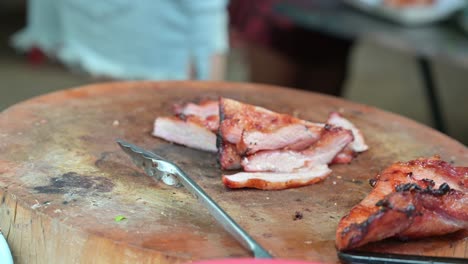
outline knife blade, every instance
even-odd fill
[[[180,168],[175,164],[156,154],[118,138],[117,142],[123,151],[131,157],[134,164],[143,169],[148,175],[156,180],[161,180],[168,185],[177,186],[182,185],[191,193],[207,208],[210,213],[224,228],[229,233],[241,244],[246,248],[252,252],[255,258],[272,258],[274,257],[258,243],[243,229],[193,180]]]
[[[399,263],[422,264],[432,263],[436,264],[441,264],[468,263],[468,259],[449,257],[422,256],[416,255],[410,255],[387,253],[364,252],[362,251],[347,251],[345,252],[339,251],[338,254],[339,259],[344,263],[354,263],[358,264],[377,263],[375,264],[384,263],[388,264]]]

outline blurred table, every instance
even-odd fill
[[[286,17],[294,23],[305,28],[343,38],[353,41],[359,38],[373,41],[385,47],[402,51],[411,54],[418,62],[426,91],[435,126],[440,132],[446,132],[446,127],[430,65],[432,59],[454,62],[468,68],[468,36],[463,33],[461,29],[451,21],[426,26],[410,27],[405,27],[365,13],[343,4],[332,4],[315,6],[311,4],[295,4],[283,2],[275,6],[276,12]]]

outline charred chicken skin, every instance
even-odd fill
[[[355,248],[368,243],[391,237],[410,239],[446,234],[468,228],[468,197],[467,193],[468,181],[468,167],[455,167],[437,157],[431,158],[422,158],[404,163],[400,162],[394,164],[384,170],[371,181],[373,189],[369,195],[357,205],[351,209],[350,213],[342,218],[338,226],[336,234],[336,247],[340,250]]]

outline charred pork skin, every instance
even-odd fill
[[[338,226],[336,234],[336,247],[340,250],[355,248],[368,243],[391,237],[410,239],[446,234],[468,228],[468,198],[467,194],[468,180],[468,167],[454,167],[436,157],[422,158],[404,163],[399,162],[392,165],[380,173],[371,183],[373,189],[369,195],[357,205],[351,209],[350,213],[342,218]]]
[[[218,162],[223,170],[234,170],[241,169],[241,161],[242,157],[241,156],[238,152],[236,146],[230,142],[224,141],[221,138],[218,133],[216,144],[217,150],[218,155],[217,156]]]

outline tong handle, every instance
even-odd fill
[[[209,211],[214,218],[239,242],[245,247],[249,249],[253,254],[255,258],[274,258],[260,245],[243,229],[213,200],[212,200],[210,196],[204,192],[202,188],[187,175],[177,166],[174,164],[172,164],[176,169],[180,183],[202,203]]]

